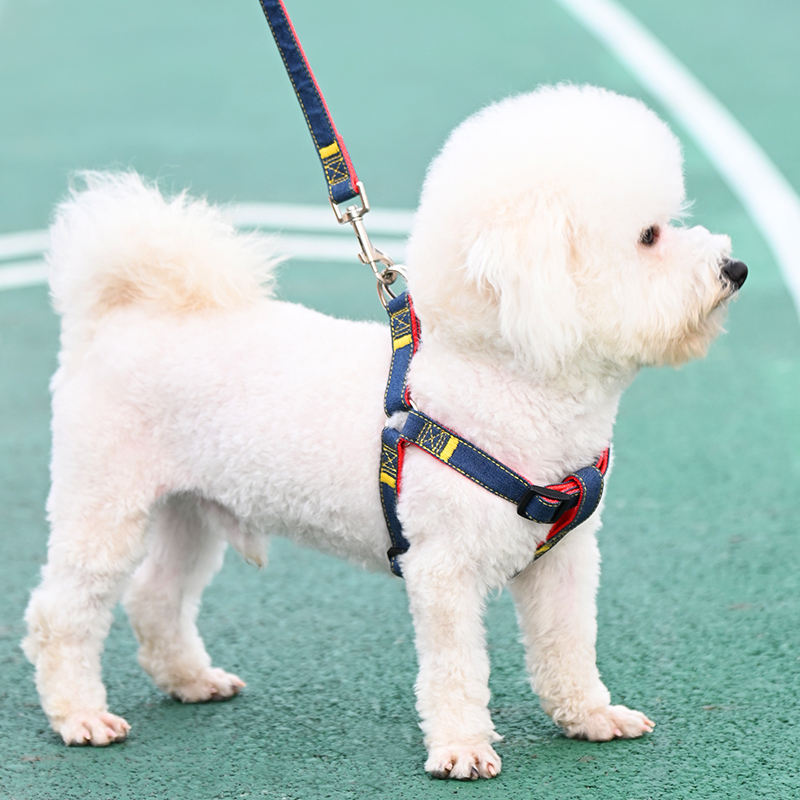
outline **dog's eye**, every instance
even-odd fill
[[[656,226],[652,226],[643,231],[638,241],[643,245],[649,247],[655,244],[658,239],[660,232],[659,228]]]

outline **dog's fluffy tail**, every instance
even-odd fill
[[[202,200],[190,200],[185,193],[166,199],[155,185],[147,185],[137,173],[106,173],[86,172],[78,177],[86,186],[71,189],[69,197],[58,208],[51,230],[51,245],[48,257],[50,289],[55,310],[62,315],[65,328],[81,328],[85,339],[102,316],[115,307],[131,304],[147,304],[160,311],[173,312],[234,308],[268,295],[274,266],[278,263],[272,239],[237,233],[220,211]]]

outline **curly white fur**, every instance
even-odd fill
[[[50,258],[53,299],[62,317],[62,360],[53,381],[52,489],[47,507],[52,530],[47,566],[28,606],[25,652],[33,663],[45,713],[67,743],[103,745],[126,737],[129,724],[107,711],[99,659],[114,605],[122,596],[140,643],[140,661],[158,686],[186,702],[228,698],[243,686],[241,679],[212,667],[194,623],[200,598],[229,541],[253,563],[265,563],[267,533],[274,531],[377,570],[388,570],[385,529],[376,480],[390,342],[386,326],[338,320],[270,298],[263,286],[274,263],[269,243],[237,235],[209,205],[180,196],[168,201],[136,175],[93,175],[58,210]],[[666,126],[639,102],[593,88],[555,87],[506,100],[482,111],[456,129],[429,170],[409,247],[409,284],[423,327],[423,342],[409,377],[416,404],[536,483],[547,484],[594,460],[610,440],[620,394],[642,365],[680,362],[702,354],[720,329],[726,303],[735,290],[720,271],[731,250],[728,238],[675,224],[685,205],[679,145]],[[459,778],[492,777],[501,770],[488,703],[488,664],[482,620],[484,597],[509,582],[517,607],[533,687],[547,712],[570,735],[596,740],[640,735],[653,727],[645,715],[612,704],[595,665],[595,595],[599,578],[599,511],[536,564],[530,562],[547,529],[519,518],[513,507],[413,448],[406,457],[399,511],[411,547],[402,564],[417,636],[418,703],[432,774]]]

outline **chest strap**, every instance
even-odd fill
[[[492,493],[513,503],[519,515],[530,521],[552,525],[544,542],[537,549],[533,560],[538,559],[575,527],[584,521],[596,510],[603,492],[604,478],[608,468],[610,448],[606,448],[595,463],[574,472],[557,484],[542,487],[532,483],[459,435],[412,407],[407,380],[408,369],[420,342],[420,327],[409,294],[404,293],[388,302],[393,352],[383,407],[388,418],[401,411],[408,414],[401,428],[383,427],[379,484],[384,514],[392,545],[387,553],[393,574],[403,576],[398,558],[410,548],[397,515],[397,503],[401,485],[403,457],[408,444],[413,444]]]

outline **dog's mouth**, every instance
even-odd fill
[[[729,295],[735,294],[743,286],[748,274],[748,268],[743,262],[726,258],[722,263],[720,272],[721,278],[727,289]]]

